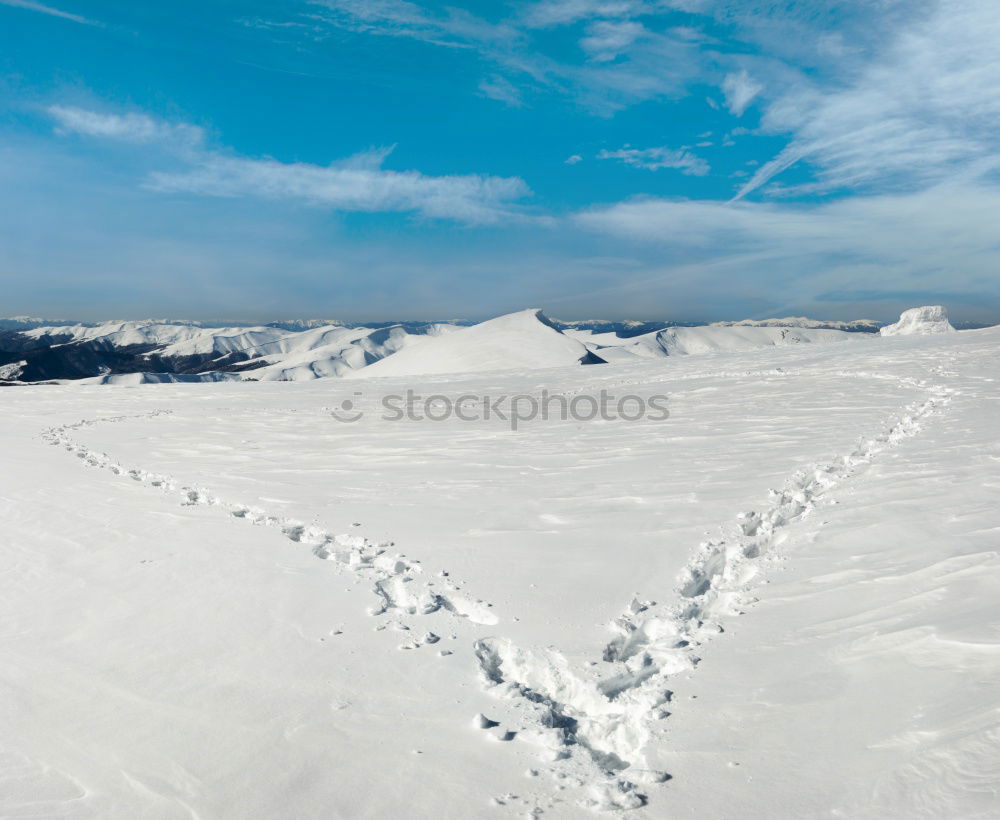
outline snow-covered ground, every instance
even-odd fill
[[[204,384],[27,386],[0,390],[4,564],[0,576],[0,817],[203,818],[581,817],[601,808],[635,818],[996,817],[1000,798],[1000,511],[1000,328],[925,336],[867,338],[665,358],[631,356],[607,365],[420,377],[369,372],[366,379]],[[448,398],[523,395],[668,397],[669,419],[523,420],[386,420],[385,399],[417,393],[412,406],[437,412]],[[393,357],[418,359],[464,332],[423,340]]]

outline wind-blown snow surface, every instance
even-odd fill
[[[994,817],[1000,783],[1000,559],[998,552],[1000,330],[826,345],[805,345],[529,373],[278,384],[225,383],[122,389],[83,385],[4,389],[0,510],[4,520],[0,658],[0,817],[581,817],[590,809],[623,807],[632,818]],[[411,387],[426,395],[562,393],[669,394],[671,414],[665,421],[537,421],[512,432],[504,421],[384,421],[381,397]],[[351,424],[330,417],[347,400],[365,415]]]

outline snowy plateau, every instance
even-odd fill
[[[1000,800],[1000,327],[955,331],[940,308],[909,310],[890,331],[867,323],[749,322],[694,327],[555,322],[533,309],[470,326],[444,322],[357,327],[334,323],[222,328],[157,321],[80,326],[7,319],[0,340],[2,570],[0,574],[0,818],[386,818],[901,818],[997,818]],[[385,397],[409,391],[449,404],[461,396],[668,397],[668,418],[532,418],[514,430],[503,418],[385,418]]]

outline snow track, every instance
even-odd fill
[[[373,615],[425,615],[441,611],[484,625],[493,625],[499,622],[487,603],[459,595],[457,585],[447,577],[424,581],[420,562],[393,551],[394,542],[373,542],[363,537],[344,533],[334,534],[315,526],[308,526],[299,521],[271,514],[261,508],[225,501],[206,489],[182,484],[168,476],[122,465],[108,454],[97,452],[71,439],[70,432],[100,424],[152,418],[169,415],[171,411],[155,410],[148,413],[100,418],[49,428],[41,434],[44,441],[74,454],[86,464],[141,483],[178,497],[182,506],[205,505],[222,509],[234,518],[259,526],[273,527],[289,540],[309,547],[318,558],[333,562],[339,567],[372,581],[377,603],[368,611]]]
[[[476,650],[483,681],[497,696],[516,703],[530,728],[518,736],[540,744],[556,778],[589,790],[583,805],[595,810],[637,809],[648,801],[641,786],[670,779],[668,773],[650,770],[643,756],[656,722],[668,716],[669,677],[695,668],[701,646],[724,630],[724,624],[754,602],[752,591],[774,549],[788,535],[787,528],[806,517],[826,495],[886,451],[918,433],[924,420],[951,401],[952,390],[914,380],[869,373],[842,374],[861,378],[892,379],[902,386],[926,390],[927,398],[907,406],[875,437],[861,439],[849,453],[791,476],[781,490],[772,490],[764,508],[740,513],[718,538],[698,544],[668,605],[633,599],[611,626],[619,634],[603,648],[602,664],[593,662],[585,669],[574,673],[565,657],[553,650],[538,651],[520,648],[501,637],[477,641]]]
[[[753,591],[780,544],[790,535],[789,528],[803,519],[831,492],[888,450],[919,433],[925,420],[950,402],[953,391],[918,380],[865,372],[840,372],[842,376],[860,379],[887,379],[926,395],[898,412],[877,435],[860,439],[851,451],[794,474],[757,509],[744,511],[722,527],[720,535],[696,546],[668,603],[632,599],[611,625],[615,635],[591,661],[577,668],[555,649],[521,648],[503,637],[485,637],[475,642],[475,654],[484,687],[507,706],[501,722],[478,715],[481,728],[501,727],[503,740],[520,739],[538,746],[544,767],[560,785],[585,789],[582,805],[595,810],[634,809],[649,802],[645,787],[670,779],[667,773],[649,768],[644,754],[659,722],[669,715],[669,677],[694,670],[702,647],[754,601]],[[408,617],[443,612],[487,627],[500,621],[485,602],[462,595],[453,578],[427,575],[418,561],[395,551],[393,542],[376,542],[348,533],[334,533],[248,505],[223,500],[206,489],[183,484],[168,476],[123,466],[107,453],[96,452],[73,440],[76,431],[99,424],[160,417],[171,411],[158,410],[143,414],[95,419],[49,428],[41,438],[76,455],[85,464],[146,485],[178,498],[181,504],[216,507],[236,519],[278,530],[287,540],[309,547],[316,556],[371,582],[376,600],[369,613],[396,617],[405,625]],[[793,377],[797,374],[779,369],[683,377],[687,378],[769,376]],[[428,634],[403,646],[408,649],[437,642],[437,635]],[[604,388],[640,384],[639,380],[624,380]]]

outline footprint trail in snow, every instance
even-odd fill
[[[718,537],[698,545],[689,561],[670,605],[633,599],[611,626],[616,634],[587,669],[576,671],[558,651],[522,648],[501,637],[483,637],[473,646],[484,687],[513,708],[511,719],[501,722],[478,714],[473,723],[496,741],[522,740],[540,749],[541,765],[531,775],[547,770],[561,790],[568,786],[585,790],[581,804],[593,810],[633,809],[647,804],[646,786],[668,780],[669,774],[649,769],[643,756],[657,722],[669,715],[669,677],[696,668],[699,648],[724,629],[724,623],[753,602],[751,591],[772,549],[785,536],[784,529],[806,517],[822,497],[887,450],[918,433],[924,419],[948,403],[952,391],[916,380],[872,373],[844,372],[845,377],[894,380],[902,386],[927,390],[928,398],[910,405],[880,434],[860,441],[852,451],[811,469],[794,474],[781,490],[774,490],[763,509],[741,513]],[[403,630],[409,631],[408,617],[444,612],[486,627],[499,623],[488,603],[459,594],[459,586],[446,576],[428,580],[419,562],[395,551],[393,542],[376,543],[357,535],[333,533],[247,505],[224,501],[205,489],[180,484],[168,476],[123,466],[106,453],[98,453],[72,440],[71,432],[98,424],[157,417],[170,412],[159,410],[148,413],[91,420],[49,428],[41,438],[74,454],[86,464],[180,497],[180,504],[218,507],[237,519],[279,530],[286,539],[310,548],[316,556],[371,581],[376,600],[369,614],[395,616]],[[527,810],[532,817],[543,813],[542,804],[506,795],[495,803]],[[400,648],[438,643],[438,636],[429,631]],[[790,378],[796,374],[777,369],[766,373]]]
[[[669,774],[649,769],[643,755],[656,723],[669,715],[669,677],[695,669],[700,647],[723,630],[726,619],[739,615],[753,600],[751,590],[771,550],[784,536],[784,529],[806,517],[822,497],[886,451],[920,432],[922,421],[951,401],[952,390],[913,380],[867,373],[850,373],[859,378],[890,378],[904,386],[925,389],[929,397],[908,406],[878,435],[860,440],[850,452],[808,470],[795,473],[781,490],[772,490],[767,504],[761,510],[742,512],[717,538],[700,544],[689,561],[669,606],[633,599],[611,626],[618,635],[606,645],[599,662],[577,673],[558,651],[520,648],[504,638],[478,640],[476,651],[483,683],[497,696],[518,708],[523,725],[517,737],[538,744],[556,780],[587,789],[583,805],[597,811],[639,808],[648,802],[643,786],[668,780]]]
[[[372,581],[377,601],[369,610],[370,615],[390,615],[399,617],[429,614],[442,611],[481,625],[495,625],[499,620],[486,602],[461,596],[457,583],[443,575],[434,580],[426,579],[420,562],[394,551],[394,542],[377,543],[358,535],[331,533],[321,528],[271,514],[257,507],[225,501],[205,489],[181,484],[170,477],[135,468],[124,467],[107,454],[94,451],[70,439],[69,432],[103,423],[113,423],[168,415],[169,411],[157,410],[148,413],[87,420],[48,429],[41,435],[44,441],[73,453],[86,464],[176,495],[184,506],[202,505],[220,508],[236,519],[258,526],[274,527],[288,540],[308,546],[317,557]],[[413,648],[412,640],[402,648]],[[435,643],[433,639],[422,643]]]

